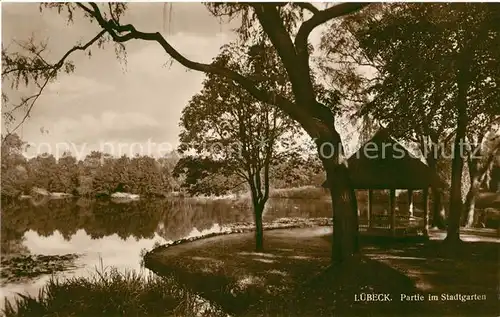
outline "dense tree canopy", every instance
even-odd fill
[[[242,181],[225,166],[224,162],[213,160],[209,157],[191,156],[183,156],[178,162],[173,171],[174,177],[181,179],[180,183],[182,189],[186,191],[189,195],[211,195],[219,196],[244,190],[242,185],[247,182]]]
[[[450,153],[462,153],[454,156],[452,172],[451,217],[456,237],[458,224],[456,220],[460,214],[462,193],[477,186],[468,186],[469,180],[462,181],[462,166],[466,153],[474,150],[460,145],[468,134],[470,148],[485,148],[480,141],[500,114],[499,74],[499,48],[500,30],[497,22],[500,15],[498,6],[489,4],[424,4],[397,3],[373,5],[363,11],[334,22],[322,41],[322,46],[326,53],[324,68],[330,75],[331,82],[354,104],[359,116],[368,117],[391,130],[394,135],[418,143],[430,167],[443,175],[447,174]],[[439,206],[442,199],[439,188],[433,188],[434,208],[434,221],[443,216],[443,208]],[[477,178],[481,178],[474,164],[468,164],[472,183],[478,183]],[[479,161],[489,162],[492,157],[484,152]],[[327,64],[330,58],[334,58],[338,62]],[[442,221],[436,221],[435,225],[443,227]]]

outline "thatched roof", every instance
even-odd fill
[[[428,188],[433,184],[440,187],[444,187],[444,182],[434,173],[430,170],[429,166],[424,163],[413,155],[401,144],[394,139],[390,135],[385,129],[380,130],[354,154],[348,160],[348,166],[353,187],[357,189],[421,189]],[[326,182],[322,185],[326,187]]]

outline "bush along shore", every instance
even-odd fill
[[[220,309],[209,304],[197,296],[187,291],[172,280],[141,272],[120,272],[115,269],[104,269],[100,268],[90,277],[78,277],[62,280],[52,278],[40,291],[38,296],[30,296],[21,294],[11,301],[6,300],[3,315],[7,317],[87,316],[223,316],[227,316]]]

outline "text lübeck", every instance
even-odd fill
[[[380,293],[362,293],[358,294],[355,294],[354,302],[377,302],[392,301],[392,300],[389,295],[390,294]]]

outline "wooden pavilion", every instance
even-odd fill
[[[368,190],[367,203],[366,223],[360,223],[360,228],[370,232],[386,232],[388,228],[392,236],[410,234],[411,229],[416,233],[420,232],[427,236],[428,230],[428,195],[431,185],[443,187],[444,183],[426,164],[412,154],[401,144],[392,137],[386,130],[380,130],[355,153],[347,161],[352,185],[355,190]],[[389,214],[378,215],[373,212],[373,190],[389,190]],[[407,215],[396,214],[396,190],[408,190],[408,211]],[[421,218],[414,217],[414,190],[421,190],[423,195],[423,214]]]

